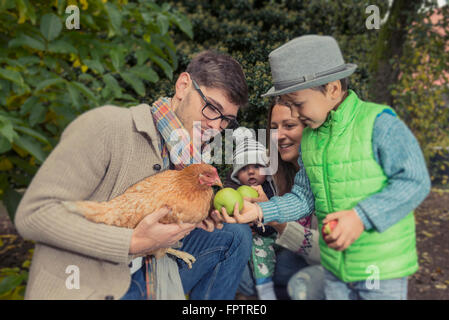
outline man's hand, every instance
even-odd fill
[[[262,209],[255,203],[250,202],[245,199],[243,207],[241,214],[239,211],[239,206],[237,202],[234,208],[233,217],[229,216],[225,208],[226,207],[222,207],[222,213],[218,212],[218,210],[214,210],[213,214],[218,219],[227,223],[239,223],[243,224],[257,221],[261,221],[263,216]]]
[[[223,221],[218,217],[211,211],[209,216],[204,220],[196,225],[196,227],[204,230],[209,232],[213,232],[215,228],[218,229],[222,229],[223,227]]]
[[[137,225],[132,234],[131,242],[129,250],[129,254],[134,255],[150,252],[160,248],[168,248],[172,246],[191,232],[196,226],[195,224],[185,223],[179,225],[174,223],[172,224],[164,224],[157,222],[163,217],[171,211],[166,208],[162,208],[148,215],[141,221]]]
[[[324,224],[332,220],[339,220],[337,225],[330,235],[323,235],[324,238],[329,247],[334,249],[338,251],[342,251],[348,248],[353,242],[357,240],[364,230],[364,226],[362,222],[357,214],[354,210],[343,211],[337,212],[327,215],[323,221],[323,225]]]

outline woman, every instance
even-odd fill
[[[293,222],[285,223],[269,223],[275,228],[279,235],[276,242],[278,246],[276,252],[276,265],[274,277],[274,282],[277,288],[276,292],[279,299],[288,298],[285,290],[286,286],[291,299],[319,299],[323,298],[322,289],[322,270],[320,266],[318,240],[319,235],[315,216]],[[271,129],[278,129],[278,170],[273,176],[277,191],[277,195],[281,196],[290,191],[293,185],[294,177],[299,168],[298,160],[300,143],[304,126],[297,117],[292,116],[290,107],[280,103],[276,98],[269,109],[267,125],[267,138],[271,137]],[[249,267],[247,267],[242,278],[239,290],[243,295],[250,296],[255,294],[254,281]],[[297,273],[296,277],[291,277]],[[270,145],[268,140],[267,145]]]

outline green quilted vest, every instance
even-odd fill
[[[322,126],[315,130],[308,128],[304,129],[301,145],[302,157],[315,199],[315,208],[321,230],[323,220],[327,214],[340,211],[353,209],[357,203],[373,194],[380,192],[387,184],[387,178],[373,156],[372,136],[375,119],[383,110],[388,109],[394,112],[390,107],[361,101],[352,90],[336,111],[331,111],[326,122]],[[319,240],[321,255],[321,261],[324,267],[345,282],[362,281],[373,275],[373,270],[378,271],[379,280],[403,277],[413,274],[418,268],[416,249],[415,224],[413,211],[403,219],[382,233],[372,230],[364,231],[354,243],[341,253],[328,247],[321,236]]]

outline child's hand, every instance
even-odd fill
[[[258,192],[259,196],[258,198],[252,198],[244,197],[244,200],[246,200],[252,203],[260,202],[264,202],[269,201],[269,200],[264,191],[261,185],[256,185],[258,186],[250,186]]]
[[[342,251],[346,249],[356,240],[357,240],[364,230],[364,226],[362,222],[357,214],[354,210],[343,211],[337,212],[327,215],[323,221],[323,225],[324,224],[332,220],[338,220],[338,224],[328,237],[324,235],[323,236],[329,247],[334,249],[338,251]]]
[[[224,206],[222,208],[222,212],[218,212],[218,210],[214,210],[213,214],[223,221],[227,223],[248,223],[261,220],[262,218],[262,210],[257,204],[244,200],[244,205],[241,213],[239,212],[238,203],[236,203],[234,208],[233,217],[229,216]]]

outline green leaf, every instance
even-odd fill
[[[18,61],[26,66],[34,65],[39,63],[40,62],[40,58],[35,56],[24,56],[19,58]]]
[[[49,43],[48,47],[48,51],[54,53],[59,53],[63,54],[72,53],[78,53],[78,50],[68,42],[60,39]]]
[[[73,86],[77,89],[85,96],[89,99],[95,102],[99,101],[98,100],[96,96],[92,93],[92,91],[83,84],[79,82],[74,81],[70,83]]]
[[[45,44],[41,41],[24,34],[20,34],[19,36],[13,39],[8,42],[8,47],[10,48],[23,47],[28,47],[37,50],[41,51],[45,50]]]
[[[67,82],[67,88],[72,102],[77,110],[80,110],[81,106],[81,97],[79,93],[79,90],[69,82]]]
[[[16,134],[14,130],[13,125],[10,120],[2,116],[0,116],[0,134],[4,137],[11,143],[13,142],[14,137]]]
[[[26,21],[27,13],[27,7],[24,0],[17,0],[16,2],[16,6],[19,12],[19,23],[23,21],[23,22]]]
[[[23,276],[21,275],[12,275],[4,278],[3,279],[0,283],[0,295],[2,295],[10,291],[11,291],[22,283],[23,279]]]
[[[34,26],[36,22],[36,14],[34,8],[34,7],[30,2],[29,0],[23,0],[23,1],[25,4],[27,12],[27,14],[31,21]]]
[[[113,67],[114,67],[115,71],[119,71],[122,65],[123,60],[123,56],[119,50],[111,50],[109,53]]]
[[[9,9],[14,9],[16,7],[15,2],[14,0],[1,0],[0,3],[0,9],[1,11]]]
[[[33,107],[30,113],[29,120],[30,125],[32,126],[42,123],[45,119],[47,111],[46,107],[40,104],[38,104]]]
[[[91,69],[92,69],[101,74],[104,73],[104,68],[102,64],[98,61],[96,60],[92,60],[87,59],[83,60],[83,63]]]
[[[0,136],[0,154],[4,153],[12,149],[12,145],[8,140],[8,139],[1,135]]]
[[[144,66],[136,66],[128,70],[132,73],[143,79],[154,83],[158,81],[159,79],[158,75],[157,74],[151,67],[146,66],[142,65]]]
[[[149,57],[152,61],[156,63],[163,71],[167,77],[171,80],[172,80],[173,76],[173,68],[163,59],[158,56],[151,54]]]
[[[162,14],[158,14],[157,17],[157,25],[161,34],[164,35],[166,34],[169,28],[169,21],[168,17]]]
[[[14,126],[14,129],[18,132],[20,132],[32,137],[43,143],[50,145],[50,143],[48,139],[42,134],[30,128],[29,128],[22,126]]]
[[[115,97],[119,97],[122,95],[122,91],[120,86],[116,79],[110,74],[106,74],[103,78],[104,81],[107,87],[113,92]]]
[[[51,41],[57,38],[61,32],[63,27],[60,18],[56,15],[52,13],[49,13],[42,16],[40,24],[40,30],[43,36],[49,41]]]
[[[54,79],[50,79],[42,81],[39,85],[37,85],[35,89],[35,93],[36,93],[51,86],[57,85],[65,82],[65,80],[61,78],[52,78]]]
[[[124,81],[128,83],[140,96],[145,96],[145,88],[143,83],[141,79],[134,74],[130,72],[121,72],[120,74]]]
[[[7,188],[3,196],[3,202],[7,210],[9,216],[12,222],[14,222],[15,214],[22,197],[22,194],[11,188]]]
[[[24,86],[24,81],[20,73],[14,70],[0,68],[0,77],[13,82],[21,86]]]
[[[117,8],[114,3],[107,2],[105,5],[106,11],[109,18],[110,23],[115,33],[120,35],[121,33],[120,29],[122,21],[121,22],[121,17],[122,17],[120,12]]]
[[[151,51],[146,48],[142,48],[135,53],[137,59],[137,63],[138,65],[142,65],[147,61],[152,53]]]
[[[14,140],[14,144],[15,144],[20,148],[26,151],[36,158],[40,163],[44,162],[45,158],[46,158],[46,154],[42,149],[39,144],[35,139],[29,137],[23,136],[17,136]]]
[[[35,96],[30,96],[21,106],[19,114],[23,116],[24,115],[28,114],[31,110],[33,106],[39,103],[39,99]]]
[[[190,39],[193,39],[193,30],[192,25],[188,17],[180,13],[172,13],[170,16],[172,21],[187,35],[188,35]]]

